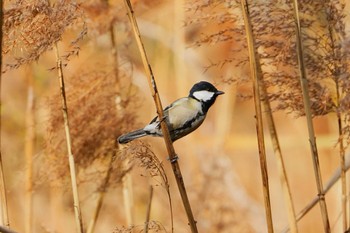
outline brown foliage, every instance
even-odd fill
[[[83,73],[69,79],[66,90],[68,105],[68,112],[72,142],[72,148],[78,168],[87,168],[96,160],[103,160],[108,156],[116,153],[115,140],[123,132],[127,131],[135,122],[135,117],[129,110],[118,110],[116,101],[117,95],[116,80],[113,75],[102,71],[94,71],[96,72]],[[66,158],[66,149],[62,115],[60,103],[59,94],[51,96],[49,103],[50,113],[48,121],[47,148],[47,161],[55,171],[56,176],[61,177],[67,172],[68,162]],[[120,164],[122,159],[118,157],[114,162],[121,169],[122,165]],[[130,103],[126,99],[123,104],[127,107]],[[113,169],[117,172],[125,173],[117,169]]]

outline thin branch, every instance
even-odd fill
[[[6,187],[4,174],[3,165],[2,152],[0,147],[0,188],[1,206],[2,224],[8,227],[10,227],[9,219],[8,214],[8,207],[7,202]],[[3,11],[4,9],[4,1],[0,0],[0,29],[0,53],[1,51],[0,58],[0,146],[1,144],[1,140],[2,122],[1,118],[2,114],[1,115],[2,107],[1,95],[2,91],[2,58],[3,38],[3,32],[2,27],[3,29],[4,15]]]
[[[177,184],[182,200],[188,219],[191,230],[192,233],[198,232],[195,219],[194,219],[189,200],[187,194],[180,168],[179,164],[176,159],[177,157],[170,136],[168,127],[166,121],[161,121],[161,127],[163,136],[169,156],[169,161],[173,161],[171,163],[173,171]],[[125,5],[127,9],[129,19],[131,23],[134,33],[135,37],[141,56],[145,70],[152,96],[154,100],[158,115],[159,119],[164,119],[163,109],[157,88],[154,76],[143,45],[137,22],[135,18],[130,0],[124,0]]]
[[[83,233],[83,225],[79,199],[78,189],[76,177],[76,171],[75,166],[74,157],[72,153],[72,148],[71,144],[72,144],[69,125],[68,116],[68,111],[66,97],[64,80],[63,73],[62,62],[60,58],[57,44],[56,42],[55,46],[57,66],[59,83],[60,85],[60,90],[62,102],[62,109],[63,115],[66,140],[68,156],[70,171],[71,182],[73,195],[74,208],[75,216],[77,231],[79,233]]]
[[[257,135],[259,152],[260,164],[262,179],[264,200],[266,217],[268,232],[273,233],[273,224],[270,199],[269,186],[267,167],[266,155],[264,138],[263,127],[263,123],[261,106],[260,95],[260,84],[259,80],[261,80],[261,70],[259,73],[259,68],[258,61],[256,57],[255,45],[250,22],[248,4],[246,0],[241,0],[243,16],[244,18],[247,41],[249,51],[249,55],[251,75],[253,82],[253,87],[255,108],[256,118]]]
[[[305,113],[308,129],[310,148],[311,148],[313,164],[316,181],[321,210],[323,224],[325,232],[330,232],[330,227],[328,215],[327,206],[325,200],[325,196],[323,187],[318,154],[312,118],[310,103],[310,99],[308,86],[308,82],[305,69],[303,49],[302,45],[301,30],[298,5],[298,1],[294,0],[293,3],[296,30],[297,52],[298,63],[300,75],[300,80],[303,98]]]

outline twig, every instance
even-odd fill
[[[8,227],[10,227],[9,219],[8,214],[8,207],[7,202],[6,187],[4,173],[3,167],[2,152],[0,148],[0,188],[1,206],[2,224]],[[3,40],[3,32],[2,27],[3,29],[4,16],[3,12],[4,8],[4,1],[0,0],[0,8],[1,6],[0,13],[0,28],[1,26],[0,35],[0,50],[1,52],[2,50]],[[0,114],[2,110],[1,96],[2,90],[2,53],[2,51],[0,56]],[[1,144],[1,136],[2,122],[0,118],[0,120],[0,146]],[[2,115],[1,113],[0,116]]]
[[[187,216],[192,233],[198,232],[195,219],[194,219],[189,200],[187,194],[180,168],[179,164],[176,159],[177,157],[172,142],[170,138],[168,127],[166,121],[161,121],[161,127],[163,136],[169,156],[169,161],[172,161],[171,164],[173,171],[177,184],[182,200]],[[158,115],[159,119],[164,119],[163,109],[157,88],[154,76],[146,54],[137,23],[135,18],[130,0],[124,0],[125,5],[127,9],[129,19],[131,23],[134,33],[135,37],[141,56],[145,70],[152,96],[154,100]]]
[[[60,85],[60,90],[62,101],[62,107],[64,124],[66,139],[67,148],[70,171],[70,174],[72,187],[74,207],[75,216],[77,231],[79,233],[83,233],[83,225],[79,199],[78,189],[76,177],[76,171],[75,166],[74,157],[72,153],[72,148],[71,144],[72,144],[69,125],[68,116],[68,111],[66,97],[64,80],[63,73],[62,62],[60,58],[57,44],[56,42],[55,46],[57,66],[59,83]]]
[[[302,90],[304,106],[308,129],[309,139],[310,146],[312,154],[313,164],[316,181],[320,206],[321,210],[323,224],[325,232],[330,232],[330,227],[327,208],[323,186],[319,162],[319,158],[317,149],[316,140],[312,119],[308,86],[308,81],[306,75],[305,67],[304,63],[301,33],[301,27],[300,23],[298,5],[298,0],[293,0],[293,6],[294,10],[296,31],[297,51],[298,64],[299,68],[300,76],[300,81]]]
[[[148,233],[148,228],[150,217],[151,209],[153,194],[153,188],[154,187],[150,186],[150,191],[148,204],[147,209],[146,215],[146,219],[144,227],[144,233]]]
[[[247,41],[249,52],[250,67],[253,84],[254,100],[255,106],[257,134],[259,152],[260,164],[262,179],[264,200],[266,217],[268,232],[273,233],[273,222],[272,217],[270,197],[269,190],[269,185],[267,167],[265,146],[263,128],[263,123],[261,106],[260,95],[260,84],[259,80],[261,76],[261,72],[259,73],[256,55],[254,39],[252,33],[251,25],[249,17],[249,13],[248,4],[246,0],[241,0],[243,15],[245,24],[245,28],[247,36]]]

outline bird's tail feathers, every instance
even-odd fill
[[[132,132],[122,135],[118,138],[118,142],[121,144],[124,144],[129,142],[135,139],[146,136],[147,134],[145,130],[143,129],[138,129],[140,130],[136,130]]]

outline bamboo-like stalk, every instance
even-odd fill
[[[261,67],[257,54],[252,54],[255,55],[257,74],[257,78],[258,78],[262,102],[265,110],[265,114],[268,126],[273,147],[277,162],[278,169],[280,176],[280,180],[284,196],[284,198],[287,208],[288,219],[290,227],[292,233],[297,233],[298,231],[297,223],[296,219],[295,210],[288,180],[281,149],[275,124],[273,117],[272,112],[271,106],[268,98],[266,88],[262,76],[262,72]],[[250,30],[248,33],[252,33]],[[256,46],[253,44],[254,48]]]
[[[68,110],[66,98],[64,78],[61,58],[60,58],[57,44],[55,44],[55,47],[57,66],[59,83],[62,103],[62,108],[64,124],[65,133],[66,139],[67,149],[69,164],[71,181],[73,196],[74,208],[76,225],[76,229],[78,233],[83,233],[83,225],[80,205],[79,201],[78,186],[77,187],[76,173],[74,157],[72,151],[72,142],[70,132],[68,117]]]
[[[266,88],[262,79],[260,85],[260,89],[262,94],[263,100],[263,107],[264,105],[266,119],[270,134],[271,140],[276,157],[278,169],[280,176],[280,180],[282,188],[287,209],[288,218],[290,229],[292,233],[297,233],[298,229],[295,211],[293,200],[288,179],[282,154],[282,152],[275,124],[270,103],[268,99]]]
[[[347,220],[348,222],[347,215],[347,186],[345,164],[345,151],[343,133],[343,127],[342,123],[343,123],[341,111],[337,110],[336,114],[337,118],[338,130],[339,140],[338,138],[339,146],[339,155],[341,170],[341,195],[342,217],[343,231],[345,232],[347,229]],[[336,51],[336,44],[339,38],[331,26],[331,23],[328,23],[328,30],[330,38],[330,42],[332,50],[332,55],[334,59],[334,69],[335,70],[331,71],[335,82],[336,90],[336,103],[338,108],[340,106],[340,102],[341,90],[339,84],[340,77],[339,76],[341,73],[341,64],[339,64],[341,61],[341,54],[338,53],[341,51]]]
[[[26,198],[25,196],[26,201],[25,210],[25,233],[32,233],[32,229],[33,199],[33,169],[33,159],[35,136],[35,119],[34,112],[35,102],[33,81],[33,76],[32,72],[28,76],[28,88],[27,99],[26,122],[26,126],[25,147],[26,169],[26,179],[25,192]]]
[[[257,136],[259,152],[260,164],[262,179],[264,200],[266,217],[268,232],[273,233],[274,232],[273,225],[270,197],[269,188],[269,182],[268,177],[266,155],[264,138],[262,114],[260,96],[260,84],[259,80],[262,75],[258,68],[258,61],[256,57],[255,44],[250,21],[249,14],[248,4],[246,0],[241,0],[243,16],[245,24],[245,28],[246,32],[249,55],[250,67],[253,84],[254,99],[255,107],[256,118]]]
[[[172,168],[182,200],[187,216],[192,233],[198,232],[196,224],[191,208],[189,200],[187,194],[179,164],[177,161],[177,155],[175,152],[172,141],[171,141],[168,128],[166,121],[161,121],[161,127],[163,136],[169,156],[169,160],[171,163]],[[152,70],[151,65],[149,64],[145,49],[141,39],[141,37],[135,16],[134,17],[132,6],[130,0],[124,0],[128,15],[135,37],[141,56],[142,60],[145,70],[150,89],[154,100],[158,115],[159,119],[164,119],[163,109],[157,88],[155,79]]]
[[[146,214],[146,218],[144,226],[144,233],[148,233],[149,220],[150,220],[151,209],[153,194],[153,187],[151,186],[150,185],[149,198]]]
[[[326,184],[324,188],[325,195],[329,190],[330,190],[339,179],[341,176],[342,169],[340,166],[333,174]],[[314,198],[296,215],[296,220],[299,221],[319,202],[319,198],[318,196]],[[349,170],[350,168],[350,153],[349,155],[348,153],[347,158],[345,165],[345,171]],[[287,233],[289,230],[289,228],[287,227],[281,232],[283,233]]]
[[[324,191],[321,174],[319,162],[319,158],[318,154],[315,134],[312,119],[308,86],[308,82],[305,69],[303,51],[301,33],[301,28],[299,14],[298,5],[298,1],[294,0],[293,3],[295,21],[296,31],[297,55],[300,76],[300,80],[303,98],[306,119],[308,128],[309,140],[312,156],[313,165],[316,181],[318,194],[322,217],[323,224],[325,232],[330,232],[330,227],[328,214]]]
[[[0,188],[1,208],[1,217],[2,225],[7,226],[5,227],[10,227],[9,219],[8,214],[8,207],[7,202],[6,187],[4,173],[3,166],[2,153],[1,146],[0,149]],[[1,115],[2,107],[1,95],[2,91],[2,52],[0,55],[0,146],[1,144],[1,136],[2,122],[1,118],[2,114]],[[4,16],[3,12],[4,8],[4,1],[0,0],[0,29],[2,29],[4,20]],[[2,51],[3,39],[3,30],[0,30],[0,51]]]

